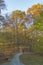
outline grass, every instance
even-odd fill
[[[21,56],[20,60],[21,58],[21,60],[24,64],[25,65],[43,65],[43,56],[34,55],[28,54],[23,54],[25,55]]]

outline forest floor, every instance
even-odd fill
[[[43,65],[43,56],[38,55],[31,53],[33,54],[29,53],[24,53],[20,58],[23,64],[24,62],[24,65]]]

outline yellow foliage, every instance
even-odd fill
[[[12,12],[11,17],[13,19],[14,19],[18,18],[23,19],[25,15],[25,12],[20,10],[16,10]]]
[[[40,39],[37,39],[38,43]]]
[[[38,3],[38,4],[33,5],[31,8],[28,8],[27,13],[30,13],[35,16],[39,16],[40,14],[39,15],[40,11],[40,10],[42,6],[42,5]]]

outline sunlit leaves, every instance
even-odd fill
[[[16,18],[23,19],[25,15],[25,12],[24,12],[20,10],[16,10],[12,12],[11,16],[14,20]]]
[[[30,8],[28,8],[27,13],[30,13],[35,17],[39,16],[41,14],[39,14],[41,9],[41,5],[39,3],[34,5]]]
[[[35,28],[39,30],[43,30],[43,12],[41,12],[40,15],[41,16],[37,19],[35,19],[35,23],[33,24],[35,24]]]

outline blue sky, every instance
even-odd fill
[[[20,10],[25,11],[28,10],[26,9],[32,6],[34,4],[39,3],[43,4],[43,0],[5,0],[5,3],[7,7],[7,11],[5,10],[4,9],[4,14],[6,12],[10,12],[14,10],[18,10],[16,9]]]

